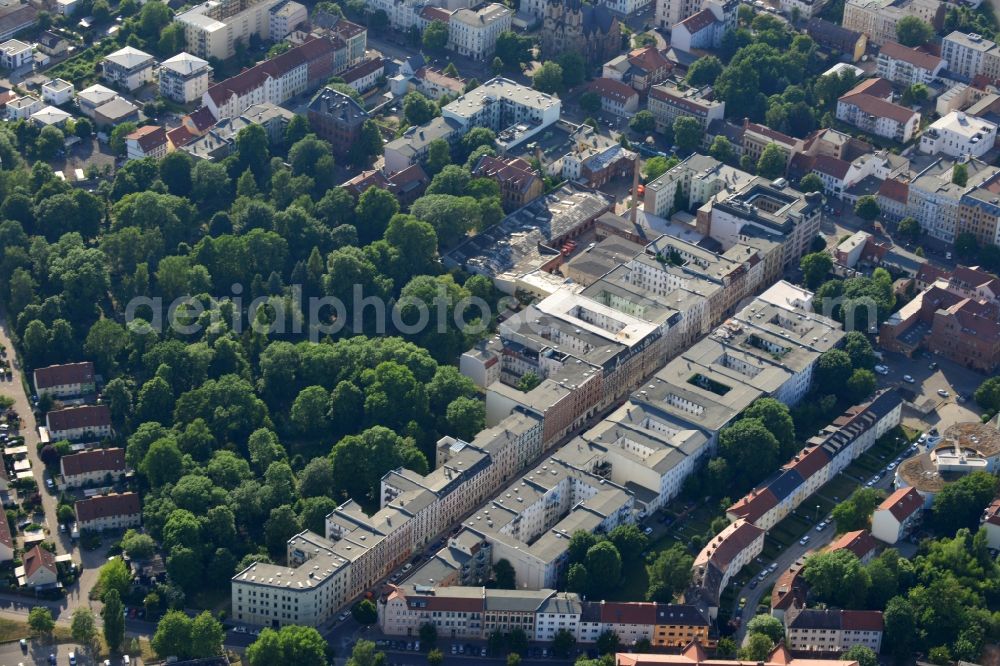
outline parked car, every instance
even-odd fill
[[[950,394],[947,390],[943,389],[938,389],[937,394],[941,397],[946,398],[950,397]]]
[[[903,381],[907,383],[913,384],[915,382],[914,378],[910,375],[909,376],[908,374],[903,376]]]
[[[888,366],[880,364],[874,366],[875,372],[882,375],[887,375],[889,371]]]
[[[801,538],[799,542],[800,545],[805,546],[810,540],[810,536],[807,535]]]
[[[643,533],[647,536],[651,535],[653,533],[653,529],[650,527],[646,527],[643,529]]]

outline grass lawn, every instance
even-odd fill
[[[856,481],[840,473],[818,491],[819,494],[833,502],[840,502],[845,500],[859,485]]]
[[[781,553],[784,550],[785,546],[769,535],[765,539],[761,557],[768,561],[776,559]]]
[[[639,563],[623,565],[623,581],[612,591],[606,595],[608,600],[617,601],[640,601],[645,600],[649,585],[648,575],[644,563],[640,561]]]
[[[0,643],[12,642],[24,638],[29,638],[33,635],[26,622],[17,621],[4,618],[0,618]],[[71,634],[68,627],[56,626],[53,633],[54,642],[68,642],[72,640]]]

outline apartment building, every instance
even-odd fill
[[[97,440],[112,436],[112,432],[110,411],[106,405],[86,405],[50,411],[46,414],[46,425],[51,441],[68,440],[72,441],[82,439]]]
[[[753,176],[739,169],[726,165],[711,157],[695,153],[646,185],[643,200],[643,208],[646,212],[660,217],[669,218],[672,213],[679,209],[691,210],[696,208],[723,190],[735,192],[752,180]]]
[[[940,29],[943,24],[945,5],[938,0],[848,0],[845,5],[842,23],[844,28],[867,34],[869,43],[880,47],[888,42],[897,40],[896,25],[903,17],[914,16],[930,24],[936,29]],[[943,55],[944,60],[951,62],[947,56]]]
[[[822,195],[818,193],[803,194],[787,186],[782,179],[773,182],[756,177],[733,194],[722,190],[698,209],[696,223],[699,232],[720,242],[727,251],[747,237],[764,238],[781,244],[783,251],[782,265],[786,267],[797,265],[801,257],[808,252],[811,242],[819,231],[822,215]]]
[[[885,79],[868,79],[838,99],[836,114],[837,119],[852,125],[866,132],[902,143],[908,142],[919,127],[920,114],[910,109],[891,102],[891,86]]]
[[[573,131],[571,136],[572,144],[570,150],[546,168],[548,173],[589,187],[598,188],[615,178],[632,178],[638,153],[624,148],[621,143],[608,136],[601,135],[588,125],[582,125]]]
[[[856,30],[852,30],[820,18],[810,18],[806,25],[805,32],[821,46],[825,48],[838,50],[848,56],[852,62],[858,62],[866,52],[868,40],[865,34]]]
[[[971,116],[961,111],[952,111],[927,127],[922,134],[919,146],[921,152],[932,154],[943,154],[955,157],[969,156],[979,158],[993,148],[996,140],[998,125],[988,120]]]
[[[195,55],[203,59],[215,58],[226,60],[235,54],[234,46],[237,41],[247,45],[252,35],[264,40],[270,36],[271,9],[284,0],[209,0],[175,16],[174,21],[184,27],[186,47]]]
[[[894,41],[890,41],[882,46],[877,57],[878,76],[904,87],[917,84],[930,84],[947,64],[945,59],[918,49],[904,46]]]
[[[894,388],[881,393],[870,401],[853,407],[817,435],[807,440],[807,445],[766,482],[746,495],[727,509],[727,518],[732,521],[742,519],[768,531],[786,517],[814,493],[871,446],[884,434],[899,424],[901,416],[902,399]]]
[[[995,42],[984,38],[978,34],[953,31],[942,39],[941,46],[941,56],[947,64],[948,71],[969,81],[980,74],[984,74],[991,78],[996,78],[1000,73],[1000,51]]]
[[[607,78],[597,78],[590,83],[588,90],[598,95],[601,99],[602,111],[618,116],[633,116],[638,109],[639,103],[639,93],[632,87],[618,80]]]
[[[310,128],[316,135],[330,143],[334,155],[341,158],[348,157],[354,145],[360,138],[363,125],[370,117],[365,108],[348,95],[330,88],[323,88],[309,103],[307,114]]]
[[[672,26],[670,44],[672,48],[688,53],[694,50],[707,50],[720,48],[724,34],[736,28],[739,3],[733,0],[707,0],[701,10],[677,23]]]
[[[622,645],[633,645],[639,640],[657,640],[654,644],[671,647],[685,645],[695,638],[710,646],[707,620],[692,606],[646,602],[584,601],[576,593],[557,592],[552,589],[530,590],[501,590],[478,587],[450,587],[406,584],[393,586],[385,597],[379,600],[379,622],[382,632],[388,635],[416,637],[424,624],[434,624],[440,637],[483,639],[495,631],[506,632],[521,628],[532,640],[546,642],[552,640],[559,631],[568,631],[578,642],[593,643],[602,632],[611,631],[617,634]]]
[[[704,130],[714,120],[723,120],[725,112],[725,102],[713,99],[711,87],[681,89],[678,85],[672,82],[665,82],[649,88],[648,109],[655,118],[657,131],[661,132],[672,126],[677,117],[689,116],[698,120]]]
[[[448,48],[458,54],[482,61],[493,58],[497,39],[500,34],[511,30],[513,15],[513,10],[501,4],[491,3],[476,9],[458,9],[452,14],[448,23]]]
[[[505,211],[509,213],[522,207],[541,195],[544,189],[544,183],[541,177],[535,173],[530,163],[520,158],[512,157],[506,159],[488,155],[484,155],[477,163],[473,169],[472,174],[476,177],[487,177],[496,181],[500,188],[501,202]]]
[[[669,60],[654,46],[645,46],[617,56],[603,65],[602,72],[602,77],[617,80],[627,84],[640,92],[646,92],[652,86],[665,80],[674,68],[673,63]]]
[[[877,507],[872,517],[872,527],[871,532],[874,537],[890,545],[896,543],[910,533],[915,526],[920,522],[925,504],[924,499],[916,489],[911,487],[903,487],[896,490]]]
[[[120,530],[140,525],[142,517],[140,497],[135,491],[118,494],[100,495],[76,501],[75,506],[76,519],[79,529],[96,531],[111,530]]]
[[[855,646],[869,647],[877,654],[880,650],[884,626],[882,612],[861,610],[811,609],[801,609],[793,607],[784,616],[788,648],[795,651],[818,653],[836,653],[845,652]]]
[[[35,392],[39,395],[46,393],[57,398],[77,396],[95,392],[96,388],[93,363],[89,361],[56,365],[36,369],[33,374],[33,381]]]
[[[15,39],[10,39],[0,44],[0,67],[10,70],[16,70],[32,62],[34,55],[34,50],[31,44],[28,44]]]
[[[102,77],[105,81],[130,91],[135,90],[154,80],[154,68],[156,61],[154,56],[129,46],[127,46],[104,57],[101,63],[102,71]]]
[[[55,106],[66,104],[72,101],[74,93],[74,88],[72,84],[67,81],[57,78],[46,82],[41,86],[42,99],[49,104]]]
[[[89,485],[109,485],[108,481],[115,482],[120,481],[126,475],[125,452],[123,448],[109,448],[105,449],[94,449],[68,455],[62,456],[60,460],[60,470],[63,484],[71,488]]]
[[[365,549],[363,545],[352,546],[336,544],[306,530],[290,539],[287,544],[287,566],[256,562],[234,576],[231,587],[232,619],[242,623],[268,627],[292,624],[317,627],[335,616],[340,607],[352,598],[349,594],[350,564]]]
[[[270,40],[276,42],[283,40],[297,28],[308,20],[308,11],[305,5],[289,0],[283,0],[269,9],[269,23],[268,32]]]
[[[702,0],[656,0],[655,16],[656,24],[660,29],[669,30],[676,24],[691,16],[701,10],[703,4]]]
[[[207,91],[212,72],[212,68],[206,60],[185,52],[182,52],[162,62],[159,69],[159,80],[160,94],[165,97],[181,104],[187,104],[201,99],[203,94]]]
[[[401,137],[392,140],[384,146],[384,158],[385,170],[390,173],[398,172],[424,161],[428,153],[430,144],[437,140],[443,140],[451,144],[456,143],[465,133],[464,129],[460,123],[452,119],[438,116],[424,125],[411,127],[407,129]]]
[[[959,201],[958,217],[955,230],[956,234],[968,233],[972,234],[980,245],[1000,245],[1000,174],[994,174],[983,181],[978,187],[974,187],[963,193]]]
[[[148,125],[136,129],[125,137],[126,143],[126,160],[141,159],[147,157],[161,158],[167,155],[168,149],[168,140],[166,131],[163,127]]]
[[[334,73],[334,55],[338,48],[334,41],[324,38],[312,38],[302,44],[208,88],[202,96],[202,102],[218,120],[237,117],[251,106],[267,103],[277,105],[326,81]]]
[[[643,515],[651,515],[678,495],[686,478],[705,462],[709,452],[709,439],[705,433],[657,408],[655,404],[630,400],[595,426],[553,454],[555,458],[624,486],[628,485],[636,495],[636,505]]]
[[[508,149],[543,131],[559,119],[561,111],[561,103],[558,98],[537,91],[501,77],[496,77],[456,99],[442,109],[442,117],[456,121],[462,129],[462,134],[475,127],[486,127],[496,132],[498,144],[504,149]]]
[[[961,200],[967,193],[992,179],[996,169],[975,158],[954,158],[942,157],[935,160],[912,178],[908,186],[907,214],[917,220],[925,232],[932,237],[947,243],[953,243],[957,235],[958,219]],[[952,181],[953,172],[957,164],[964,164],[968,177],[965,185],[958,185]]]
[[[694,560],[692,575],[692,586],[685,594],[685,601],[697,605],[701,604],[707,606],[711,619],[716,617],[721,594],[732,577],[761,553],[763,549],[765,531],[743,520],[737,520],[711,539]]]

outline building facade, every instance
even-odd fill
[[[159,74],[160,94],[167,98],[182,104],[186,104],[199,100],[208,88],[212,70],[208,62],[196,56],[183,52],[166,60],[160,65]]]

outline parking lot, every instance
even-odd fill
[[[17,666],[23,664],[23,666],[47,666],[53,663],[61,665],[70,664],[69,656],[72,651],[78,656],[75,662],[81,666],[90,666],[96,663],[91,659],[84,656],[80,647],[72,644],[56,645],[43,645],[36,641],[31,641],[24,652],[17,641],[0,645],[0,666]],[[112,661],[117,666],[121,661]]]
[[[878,374],[880,387],[896,386],[902,389],[908,401],[919,407],[926,404],[933,407],[925,414],[918,414],[911,410],[904,410],[903,424],[917,430],[926,430],[932,426],[943,430],[954,423],[979,420],[980,412],[972,397],[985,376],[928,352],[919,352],[919,356],[911,359],[899,354],[883,353],[884,365],[888,367],[886,374]]]

